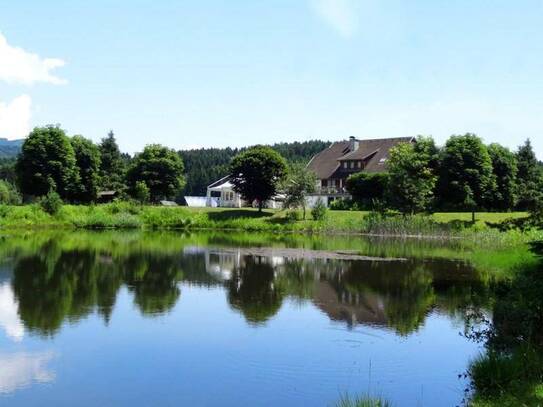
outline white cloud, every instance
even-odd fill
[[[22,138],[29,134],[30,128],[31,111],[32,101],[29,95],[22,95],[17,97],[8,103],[0,102],[0,137],[11,139]]]
[[[48,83],[58,85],[67,83],[67,81],[52,74],[53,70],[65,65],[64,60],[53,58],[42,58],[36,54],[28,52],[21,48],[12,46],[7,41],[5,37],[0,32],[0,80],[13,84],[31,85],[38,82]]]
[[[11,287],[8,283],[0,284],[0,327],[3,328],[7,336],[16,342],[20,342],[24,336],[24,327],[18,316],[18,305]]]
[[[54,357],[52,352],[29,353],[24,352],[14,354],[0,355],[0,394],[4,394],[11,393],[19,389],[29,386],[35,382],[42,383],[48,383],[55,380],[55,373],[49,370],[47,366]]]
[[[311,0],[311,5],[313,9],[320,17],[343,37],[348,38],[352,37],[356,32],[358,28],[358,19],[354,2],[354,0]]]

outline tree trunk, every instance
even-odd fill
[[[475,224],[476,220],[476,216],[475,211],[474,209],[472,212],[472,224]]]
[[[259,200],[258,203],[258,208],[259,212],[262,212],[263,205],[263,201],[261,200]]]

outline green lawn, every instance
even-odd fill
[[[259,214],[257,209],[249,208],[236,209],[232,208],[186,208],[190,211],[196,213],[213,213],[217,217],[225,219],[231,219],[243,217],[246,218],[254,218],[271,216],[275,218],[280,219],[285,217],[285,211],[267,209],[263,210],[263,214]],[[500,223],[510,219],[515,219],[527,217],[529,213],[523,212],[504,212],[500,213],[492,212],[476,212],[476,221],[479,225],[483,225],[487,222],[492,223]],[[430,218],[439,223],[462,222],[471,222],[472,218],[471,212],[439,212],[431,215]],[[328,217],[333,222],[338,222],[342,224],[360,220],[370,212],[364,211],[328,211]],[[308,210],[307,218],[311,217]]]

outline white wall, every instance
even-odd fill
[[[313,208],[319,199],[320,198],[324,204],[328,207],[328,200],[326,196],[318,195],[308,195],[306,198],[306,203],[307,207],[312,208]]]
[[[209,206],[216,207],[218,198],[209,197],[193,196],[186,196],[184,197],[189,207],[204,207]],[[208,206],[208,202],[209,200],[210,204]]]

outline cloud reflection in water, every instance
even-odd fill
[[[49,383],[55,380],[55,373],[46,367],[55,356],[53,352],[37,352],[33,353],[27,352],[19,352],[11,354],[0,354],[0,394],[7,394],[28,386],[34,383]]]

